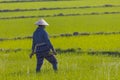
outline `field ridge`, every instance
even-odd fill
[[[39,11],[50,10],[62,10],[66,9],[64,10],[69,9],[82,9],[95,8],[109,8],[116,7],[120,7],[120,5],[104,4],[106,5],[96,6],[81,6],[77,7],[79,6],[69,7],[57,7],[49,8],[45,7],[41,8],[37,8],[25,9],[19,9],[21,8],[13,9],[6,9],[0,10],[0,12],[5,12],[3,13],[10,12],[20,12],[33,11],[37,11],[41,10]]]
[[[79,14],[81,13],[71,14],[66,14],[62,13],[51,15],[45,15],[31,16],[23,16],[9,17],[1,17],[0,20],[11,19],[20,19],[31,18],[35,18],[48,17],[52,17],[65,16],[88,16],[86,15],[90,16],[103,15],[109,15],[113,14],[111,15],[120,14],[120,12],[118,11],[115,12],[95,12],[87,13]]]

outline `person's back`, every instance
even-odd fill
[[[45,39],[44,38],[45,32],[43,28],[42,27],[38,27],[34,33],[33,36],[33,51],[36,44],[38,44],[45,43]]]
[[[44,41],[44,39],[43,34],[44,36],[43,32],[44,32],[43,28],[37,28],[33,35],[33,38],[36,43],[43,43]]]

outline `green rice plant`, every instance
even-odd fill
[[[88,16],[90,15],[82,16],[74,16],[64,17],[66,16],[58,17],[51,17],[45,18],[48,22],[50,25],[47,29],[47,31],[51,34],[49,35],[65,33],[82,32],[112,32],[119,31],[120,27],[119,21],[119,17],[120,15],[118,14],[112,15],[114,14],[109,14],[111,15],[100,15]],[[12,3],[0,4],[0,8],[1,10],[6,9],[23,9],[38,8],[42,8],[47,7],[45,8],[63,7],[61,8],[67,7],[71,7],[88,6],[96,6],[108,4],[116,5],[120,5],[117,3],[120,1],[113,1],[109,0],[101,1],[97,1],[97,2],[93,0],[91,1],[86,0],[86,1],[63,1],[53,2],[55,1],[49,2],[36,2],[18,3]],[[28,19],[20,19],[4,20],[0,20],[0,38],[11,38],[18,37],[31,36],[36,27],[35,27],[34,23],[40,18],[32,18]],[[38,11],[28,12],[16,12],[0,13],[0,17],[21,16],[29,16],[46,15],[53,15],[61,13],[66,14],[74,14],[79,13],[84,14],[82,13],[100,12],[110,12],[119,11],[119,7],[113,7],[109,8],[100,8],[80,9],[76,9],[58,10]],[[69,4],[67,3],[69,2]],[[52,5],[53,4],[55,5]]]
[[[32,40],[30,39],[24,39],[22,40],[10,40],[0,41],[0,50],[15,49],[21,49],[21,51],[17,52],[4,52],[0,51],[0,80],[119,80],[120,78],[119,73],[120,75],[120,59],[117,55],[116,57],[105,55],[88,55],[87,53],[83,54],[73,53],[65,53],[59,54],[56,56],[58,60],[58,68],[59,66],[58,72],[55,73],[52,69],[52,66],[45,60],[41,73],[37,74],[36,74],[35,70],[36,64],[36,59],[34,55],[33,59],[29,59],[29,53],[31,52]],[[50,26],[46,28],[50,35],[67,33],[80,32],[118,32],[120,29],[120,22],[119,24],[120,15],[118,14],[115,15],[111,14],[109,15],[79,16],[48,17],[44,19],[46,19],[50,25]],[[64,37],[50,38],[55,48],[58,49],[80,48],[84,51],[116,51],[120,52],[120,35],[118,34],[116,35],[96,35],[82,36]],[[55,2],[57,1],[45,2],[36,2],[14,3],[0,3],[0,10],[7,9],[16,9],[18,8],[23,9],[38,8],[49,7],[47,8],[54,7],[72,7],[77,6],[75,7],[82,6],[97,6],[105,4],[108,4],[119,5],[120,1],[118,0],[102,0],[98,1],[94,0],[82,0],[78,1],[61,1]],[[34,23],[40,18],[32,18],[28,19],[16,19],[4,20],[0,20],[0,38],[12,38],[19,37],[32,36],[33,32],[37,27]],[[115,11],[119,11],[119,7],[117,8],[109,8],[91,9],[78,10],[72,9],[65,10],[59,11],[61,10],[45,11],[23,12],[4,13],[0,13],[0,17],[4,17],[28,15],[30,16],[33,15],[44,15],[49,14],[51,15],[61,13],[67,14],[70,13],[79,13],[98,12]]]
[[[0,9],[14,9],[19,8],[24,9],[29,8],[27,9],[31,8],[35,7],[33,8],[37,8],[40,7],[38,8],[43,7],[70,7],[74,6],[72,7],[77,6],[89,6],[87,5],[91,6],[96,5],[111,4],[116,4],[114,5],[118,4],[118,6],[120,1],[118,0],[112,1],[114,0],[103,0],[99,1],[93,0],[89,1],[91,0],[84,0],[80,1],[54,1],[48,2],[50,1],[42,2],[34,2],[20,3],[8,3],[0,4]]]
[[[28,54],[30,53],[28,52],[20,52],[18,53],[8,53],[10,54],[0,53],[0,60],[0,79],[3,80],[14,80],[12,79],[19,80],[40,80],[38,79],[47,80],[60,80],[62,79],[67,80],[71,79],[70,80],[106,80],[110,79],[109,80],[115,79],[118,80],[120,79],[119,73],[120,75],[120,60],[118,57],[114,57],[98,55],[99,56],[82,55],[74,53],[63,54],[59,55],[56,56],[58,60],[58,64],[59,68],[57,73],[56,73],[52,70],[52,66],[45,60],[45,61],[42,67],[41,73],[37,74],[35,73],[36,61],[35,57],[34,55],[33,59],[29,59]]]
[[[61,17],[53,17],[45,18],[48,22],[50,25],[51,26],[47,27],[47,30],[50,35],[57,34],[65,33],[82,32],[116,32],[114,31],[118,32],[120,30],[119,17],[120,15],[119,14],[114,15],[110,14],[112,15],[107,15],[91,16],[77,16]],[[34,19],[22,19],[6,20],[0,20],[0,23],[3,23],[1,24],[0,25],[0,37],[2,38],[12,38],[17,37],[32,36],[32,35],[34,31],[37,27],[35,24],[35,22],[40,18],[36,18]]]
[[[67,49],[72,48],[77,49],[75,48],[80,48],[84,51],[91,51],[89,50],[98,51],[120,51],[120,47],[119,43],[120,45],[119,39],[120,41],[120,35],[91,35],[89,36],[82,36],[66,37],[51,38],[50,37],[51,41],[56,49],[60,48],[61,49]],[[30,50],[32,45],[32,40],[30,39],[25,39],[23,40],[12,40],[4,41],[0,42],[0,48],[7,49],[21,49]]]

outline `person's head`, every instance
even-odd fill
[[[44,25],[38,25],[38,27],[45,29],[47,27]]]
[[[40,19],[37,23],[36,21],[36,25],[38,25],[38,27],[41,27],[45,29],[45,27],[49,25],[44,19]]]

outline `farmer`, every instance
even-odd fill
[[[43,19],[42,19],[37,22],[36,23],[36,24],[38,27],[34,33],[33,35],[33,39],[32,52],[30,55],[30,58],[32,58],[32,57],[36,52],[37,63],[36,72],[40,72],[41,67],[43,63],[44,58],[49,61],[52,65],[54,70],[57,71],[57,61],[54,55],[56,55],[56,52],[51,43],[48,36],[47,32],[45,30],[46,26],[50,25]],[[51,50],[53,54],[49,54],[50,52]]]

